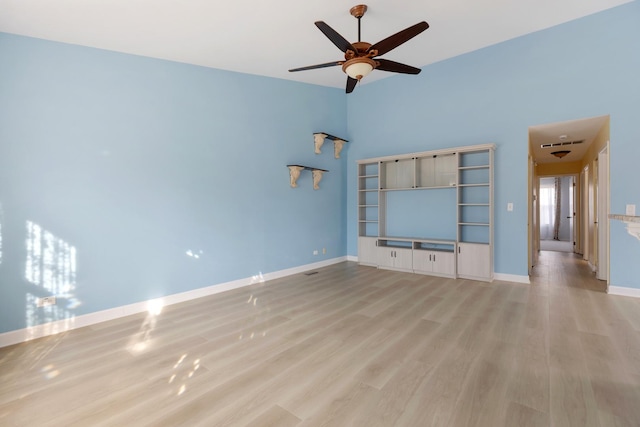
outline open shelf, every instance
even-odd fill
[[[493,274],[493,144],[480,145],[358,160],[358,259],[361,264],[423,274],[491,281]]]

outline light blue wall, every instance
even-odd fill
[[[349,97],[341,90],[240,74],[9,35],[0,33],[0,226],[2,241],[0,264],[0,333],[69,316],[74,316],[348,254],[356,255],[356,159],[488,142],[496,142],[496,272],[526,275],[526,236],[527,130],[532,125],[611,114],[611,212],[623,213],[626,203],[640,204],[636,169],[639,143],[640,57],[640,4],[634,3],[429,66],[418,76],[395,76],[357,88]],[[611,284],[640,288],[640,244],[616,221],[611,223]],[[311,132],[322,130],[351,139],[341,160],[333,159],[330,146],[319,157],[313,154]],[[300,163],[328,169],[319,191],[312,191],[310,173],[303,172],[297,190],[288,187],[287,163]],[[43,282],[61,288],[70,283],[69,300],[61,299],[54,310],[33,311],[29,298],[44,295]],[[36,250],[28,245],[27,221],[40,231],[41,254],[56,254],[27,261]],[[70,247],[77,251],[76,277],[68,281]],[[33,284],[26,277],[37,271],[50,275]],[[311,251],[327,247],[327,255],[313,256]],[[506,212],[507,201],[515,204],[513,213]],[[201,258],[186,255],[189,249]]]
[[[92,312],[346,255],[345,188],[346,159],[334,160],[332,143],[326,145],[321,155],[314,155],[312,133],[321,130],[337,135],[346,135],[346,98],[341,90],[205,68],[10,35],[0,33],[0,189],[2,248],[0,271],[0,333],[53,320]],[[310,172],[303,172],[295,190],[289,187],[288,163],[309,165],[329,170],[314,192]],[[32,297],[47,295],[46,286],[54,287],[57,294],[68,292],[70,298],[60,300],[55,310],[32,310]],[[40,229],[41,257],[33,256],[39,250],[28,247],[27,220]],[[77,261],[75,280],[66,264],[74,247]],[[187,255],[189,250],[200,258]]]
[[[623,213],[626,203],[635,203],[640,209],[640,180],[637,170],[640,142],[640,24],[640,3],[634,2],[617,8],[425,67],[419,76],[395,76],[357,88],[348,98],[348,131],[354,142],[350,149],[347,189],[348,254],[357,254],[356,205],[356,159],[484,143],[495,143],[497,147],[495,159],[495,272],[519,275],[527,275],[527,182],[528,126],[611,114],[611,212]],[[640,288],[640,242],[625,234],[623,225],[614,221],[611,226],[611,285]],[[514,212],[506,212],[507,202],[514,202]],[[409,217],[415,212],[410,209],[406,213]]]

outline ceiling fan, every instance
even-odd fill
[[[346,93],[351,93],[359,81],[375,69],[392,72],[408,74],[419,74],[421,70],[415,67],[377,57],[383,55],[421,33],[429,27],[428,23],[424,21],[420,22],[382,40],[374,44],[361,41],[361,19],[367,10],[367,5],[357,5],[350,9],[350,14],[358,19],[358,41],[354,43],[349,42],[326,23],[320,20],[314,23],[335,46],[345,53],[345,60],[331,62],[298,68],[290,69],[289,72],[295,72],[341,65],[343,72],[347,73]]]

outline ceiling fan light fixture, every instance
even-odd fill
[[[558,158],[562,158],[571,152],[568,150],[560,150],[562,151],[557,151],[551,152],[551,154]]]
[[[364,77],[366,77],[377,65],[375,61],[367,57],[359,57],[348,60],[344,63],[342,67],[343,71],[352,78],[353,78],[359,81]]]

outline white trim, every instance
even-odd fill
[[[608,294],[613,295],[625,296],[630,297],[640,298],[640,289],[636,288],[623,287],[617,286],[609,286],[608,290]]]
[[[91,313],[47,323],[28,328],[6,332],[0,334],[0,348],[19,343],[107,321],[131,315],[149,311],[152,307],[161,307],[195,299],[255,284],[301,273],[310,270],[324,267],[346,261],[348,257],[344,256],[310,264],[255,276],[170,295],[164,297]]]
[[[513,282],[519,283],[530,284],[530,281],[529,276],[525,275],[518,275],[499,273],[494,273],[494,280]]]
[[[348,261],[358,262],[358,256],[348,255],[346,258],[347,262]]]
[[[482,144],[467,146],[450,148],[446,148],[434,150],[402,154],[357,160],[357,164],[369,163],[383,161],[387,161],[399,159],[409,159],[415,157],[427,157],[442,154],[447,154],[459,152],[467,152],[487,150],[495,150],[496,146],[493,142],[488,144]]]

